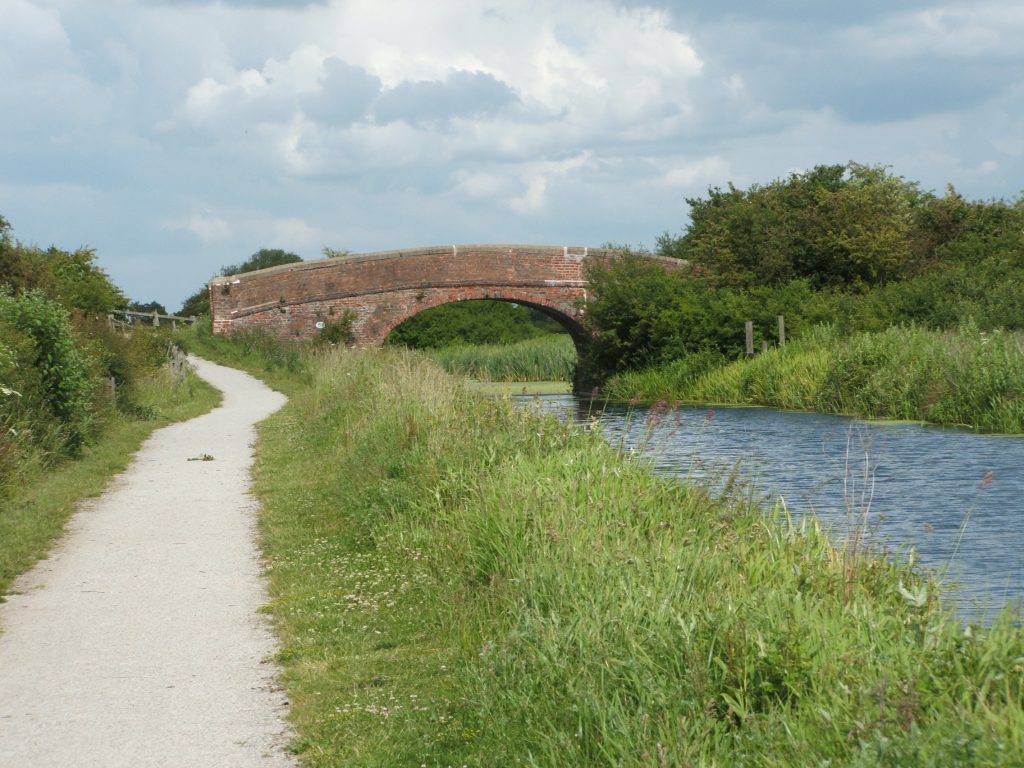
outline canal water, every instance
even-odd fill
[[[517,398],[523,406],[539,408],[576,423],[596,423],[609,442],[648,459],[658,473],[712,485],[720,491],[735,477],[766,506],[783,501],[794,518],[813,513],[832,531],[833,539],[840,542],[851,520],[866,520],[872,543],[896,557],[906,557],[912,548],[923,565],[944,574],[948,597],[965,620],[987,623],[1006,605],[1024,603],[1024,437],[979,435],[966,430],[858,421],[844,417],[756,408],[682,408],[665,413],[650,408],[603,407],[568,394]]]

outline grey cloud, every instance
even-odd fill
[[[303,103],[303,110],[307,116],[317,121],[337,125],[349,125],[364,116],[381,91],[380,79],[368,73],[365,69],[351,65],[337,58],[330,58],[324,62],[326,73],[320,92],[307,98]]]
[[[774,106],[814,109],[829,107],[846,119],[857,122],[889,122],[966,108],[982,103],[999,92],[1005,85],[997,65],[981,64],[966,66],[961,63],[931,58],[907,62],[863,61],[847,52],[832,58],[817,58],[779,70],[758,72],[751,83],[771,97]]]
[[[744,95],[752,108],[756,103],[773,112],[832,109],[845,120],[866,123],[884,123],[971,107],[994,97],[1024,75],[1022,60],[1008,61],[1005,55],[995,51],[990,57],[952,58],[931,53],[912,55],[900,51],[866,50],[863,43],[882,33],[887,23],[880,8],[874,25],[858,25],[855,35],[838,22],[816,31],[804,20],[794,23],[745,19],[741,22],[717,21],[695,27],[694,38],[698,52],[707,60],[706,73],[737,74],[744,84]]]
[[[831,3],[818,0],[782,0],[778,2],[767,3],[762,0],[736,0],[724,3],[719,0],[670,0],[656,5],[670,11],[675,19],[682,21],[703,21],[710,22],[740,19],[745,21],[758,20],[773,23],[797,24],[804,26],[828,26],[867,23],[874,19],[897,12],[905,12],[936,6],[935,0],[901,0],[898,7],[890,0],[861,0],[849,3]],[[651,7],[652,3],[646,0],[623,0],[622,5],[626,7]]]
[[[401,120],[416,123],[440,121],[460,116],[475,116],[493,114],[508,105],[518,102],[518,98],[509,86],[488,74],[477,72],[457,71],[448,76],[444,81],[428,81],[404,82],[393,88],[383,92],[374,106],[374,112],[378,121],[383,123]]]
[[[273,8],[301,10],[311,6],[325,6],[330,0],[146,0],[146,4],[150,5],[175,6],[222,5],[233,7],[256,8]]]

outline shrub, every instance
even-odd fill
[[[42,398],[50,412],[65,426],[65,449],[73,453],[80,448],[87,434],[91,422],[90,393],[92,386],[87,359],[76,346],[68,311],[61,305],[35,290],[15,296],[4,290],[0,295],[0,318],[28,336],[33,344],[34,359],[33,364],[39,373]]]

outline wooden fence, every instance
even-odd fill
[[[753,357],[755,353],[754,348],[754,334],[753,321],[745,321],[745,352],[747,357]],[[778,347],[784,347],[786,343],[786,333],[784,315],[778,315],[777,321]],[[762,352],[768,351],[768,340],[762,340]]]
[[[148,327],[160,327],[161,323],[171,322],[172,328],[176,328],[178,323],[192,324],[196,322],[196,316],[185,317],[170,315],[162,315],[154,311],[152,313],[127,310],[116,310],[108,314],[108,320],[112,328],[126,330],[139,326]]]

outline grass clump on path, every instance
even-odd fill
[[[616,398],[654,401],[663,398],[697,402],[758,405],[887,419],[915,420],[944,425],[972,426],[987,432],[1024,433],[1024,335],[1003,331],[981,332],[972,323],[964,323],[956,332],[937,332],[911,327],[894,327],[877,333],[859,333],[844,337],[828,327],[819,327],[797,341],[747,360],[721,365],[700,366],[688,358],[658,368],[621,375],[609,383],[607,394]]]
[[[936,585],[910,568],[838,548],[812,523],[796,529],[779,510],[767,515],[741,498],[712,499],[705,491],[656,477],[643,464],[621,457],[598,436],[475,395],[417,355],[385,351],[329,354],[311,363],[309,385],[294,386],[291,403],[261,426],[255,479],[263,508],[261,527],[284,670],[301,763],[308,766],[473,765],[575,766],[1014,765],[1024,764],[1024,639],[1019,616],[1007,613],[989,629],[965,628],[938,603]]]

